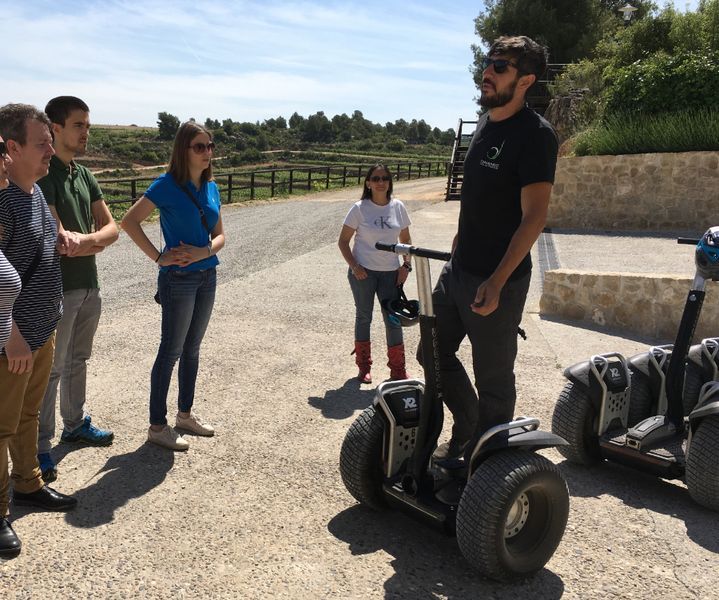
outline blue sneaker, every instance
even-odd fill
[[[51,453],[41,453],[37,455],[39,467],[42,473],[42,477],[45,484],[53,482],[57,479],[57,468],[50,454]]]
[[[61,437],[61,442],[72,443],[81,443],[94,446],[106,446],[111,444],[114,438],[114,433],[108,430],[104,430],[92,425],[90,416],[89,415],[84,418],[82,425],[72,431],[63,430]]]

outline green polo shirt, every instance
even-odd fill
[[[102,192],[95,178],[88,169],[72,161],[66,166],[56,155],[51,158],[48,174],[38,182],[48,204],[54,206],[65,230],[88,234],[94,230],[94,220],[92,216],[91,204],[102,199]],[[99,286],[95,255],[78,257],[61,257],[61,268],[64,291],[79,289],[95,289]]]

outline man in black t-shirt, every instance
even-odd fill
[[[480,118],[465,159],[458,232],[453,242],[453,256],[441,274],[433,295],[434,306],[437,317],[441,378],[445,401],[454,418],[451,440],[435,450],[435,458],[457,458],[463,455],[469,441],[495,425],[512,420],[516,396],[514,365],[517,349],[517,335],[531,276],[530,250],[544,227],[554,176],[558,147],[556,135],[548,122],[525,105],[526,92],[546,68],[547,50],[526,36],[500,38],[494,42],[482,64],[480,105],[487,109]],[[456,353],[465,335],[470,339],[477,395]]]

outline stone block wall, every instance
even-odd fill
[[[674,342],[688,292],[692,282],[691,278],[669,275],[645,275],[630,273],[598,273],[565,269],[558,269],[545,272],[543,291],[540,301],[540,315],[575,320],[593,325],[619,328],[668,343]],[[695,340],[719,335],[719,284],[707,281],[705,302],[695,336]]]
[[[690,152],[608,156],[566,157],[559,158],[547,225],[559,228],[666,231],[689,230],[703,232],[710,226],[719,223],[719,152]]]

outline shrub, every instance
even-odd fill
[[[719,95],[719,52],[696,53],[690,52],[672,56],[658,54],[619,69],[614,74],[612,87],[607,91],[606,116],[631,110],[644,114],[658,114],[663,112],[709,108],[714,106]]]
[[[706,109],[651,115],[628,113],[619,113],[607,118],[603,122],[580,133],[574,138],[574,153],[579,156],[586,155],[604,155],[645,153],[658,152],[719,151],[719,109]]]

